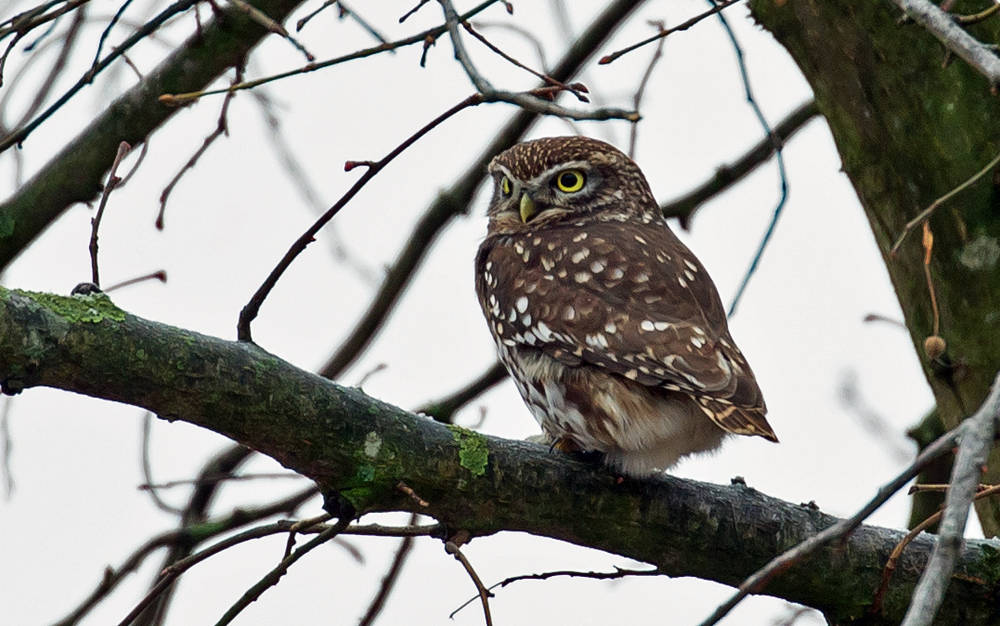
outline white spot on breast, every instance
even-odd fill
[[[489,295],[489,302],[491,306],[496,307],[498,303],[498,302],[494,294]]]
[[[657,331],[664,331],[671,325],[665,322],[656,322],[655,321],[654,326]]]
[[[610,322],[605,325],[604,329],[606,333],[612,334],[616,333],[618,329],[617,328],[616,324],[612,322]]]
[[[687,286],[687,284],[682,277],[679,276],[677,280],[678,280],[679,285],[684,288],[688,287]]]
[[[530,326],[532,319],[531,315],[529,314],[530,315],[526,315],[521,318],[521,323],[526,326]]]
[[[526,311],[528,304],[528,298],[522,296],[517,299],[515,305],[519,313],[523,313]]]
[[[563,319],[570,321],[574,319],[576,315],[575,309],[571,306],[566,306],[563,312]]]
[[[556,275],[557,276],[561,278],[565,278],[566,277],[568,273],[566,269],[564,268],[559,268],[561,269],[557,270]]]
[[[503,335],[504,329],[503,323],[497,322],[495,326],[496,332],[499,335]]]
[[[590,267],[591,271],[595,273],[599,273],[605,269],[606,265],[606,260],[604,259],[593,262]]]
[[[555,264],[552,260],[545,256],[542,256],[540,260],[542,265],[546,271],[551,271]]]
[[[514,243],[514,248],[518,255],[525,253],[524,252],[525,250],[522,243],[519,241]]]
[[[645,331],[650,332],[654,331],[655,327],[654,322],[649,320],[645,320],[640,323],[640,328]]]
[[[534,293],[537,289],[538,287],[538,283],[530,283],[524,286],[524,292],[528,294]]]
[[[649,281],[649,275],[645,273],[639,273],[633,278],[634,282],[639,283],[643,283]]]
[[[588,346],[599,348],[608,348],[608,343],[606,338],[602,333],[597,333],[593,335],[589,334],[585,336],[585,342]]]
[[[552,242],[548,243],[546,247],[547,247],[549,251],[553,251],[555,249],[556,245],[556,243],[555,242]]]
[[[511,309],[509,315],[508,313],[507,321],[509,322],[514,322],[517,316],[515,309]]]
[[[591,278],[591,274],[587,272],[577,272],[574,276],[574,280],[578,283],[583,283],[588,282]]]
[[[643,245],[648,245],[646,240],[642,238],[642,237],[638,235],[634,235],[634,239],[638,242]]]
[[[609,273],[609,277],[613,280],[617,280],[621,279],[624,275],[624,267],[618,267],[613,269]]]
[[[634,369],[632,369],[625,372],[624,375],[627,378],[634,380],[637,378],[638,372]]]
[[[488,261],[485,266],[485,269],[487,272],[491,270],[493,263],[492,265],[492,261]]]
[[[589,256],[590,252],[589,248],[583,248],[578,251],[572,254],[570,258],[574,264],[578,264]]]
[[[695,278],[693,273],[689,270],[685,270],[684,275],[685,273],[685,275],[689,281],[694,281]]]
[[[588,238],[588,233],[584,232],[583,232],[573,237],[572,241],[575,243],[579,243],[579,242],[584,240]],[[579,224],[582,225],[582,223]]]
[[[644,299],[647,304],[652,304],[662,300],[662,296],[652,295],[648,295],[644,297]]]
[[[692,271],[697,273],[698,269],[696,265],[685,259],[684,261],[685,265]]]
[[[541,237],[535,237],[533,240],[533,245],[537,246],[538,245],[540,244],[542,240]]]
[[[697,348],[701,348],[705,343],[705,341],[699,337],[692,337],[689,342]]]

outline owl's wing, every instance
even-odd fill
[[[552,227],[539,234],[507,237],[505,242],[497,241],[480,257],[483,303],[500,342],[537,348],[570,366],[584,362],[645,385],[688,393],[698,401],[707,415],[728,431],[777,439],[764,418],[766,407],[750,367],[728,333],[725,312],[713,283],[700,263],[664,223],[654,220],[647,224],[613,221],[589,223],[584,227]]]

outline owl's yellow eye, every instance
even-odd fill
[[[573,193],[582,189],[585,183],[585,177],[582,171],[573,169],[564,171],[557,175],[555,182],[558,189],[565,193]]]
[[[511,184],[508,178],[505,175],[501,180],[500,186],[503,196],[510,196],[511,192]]]

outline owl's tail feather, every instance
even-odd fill
[[[766,419],[763,410],[754,408],[740,407],[735,405],[712,402],[707,405],[702,404],[703,411],[720,427],[727,432],[740,435],[758,436],[778,444],[778,439],[772,428]]]

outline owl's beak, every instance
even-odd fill
[[[522,193],[520,200],[520,215],[523,223],[526,223],[536,214],[537,210],[535,203],[527,193]]]

